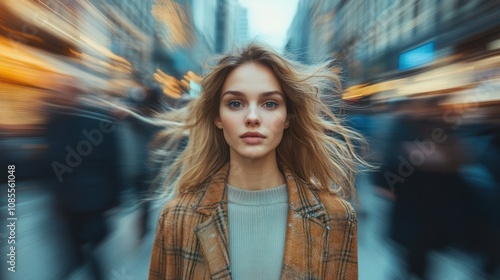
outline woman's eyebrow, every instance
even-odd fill
[[[280,95],[283,99],[284,95],[279,91],[267,91],[269,92],[264,92],[260,94],[259,93],[259,97],[268,97],[274,95]],[[239,91],[234,91],[231,90],[224,92],[222,96],[223,97],[228,94],[234,95],[240,97],[244,97],[245,95],[245,94]]]
[[[284,95],[279,91],[268,91],[270,92],[265,92],[260,94],[260,97],[268,97],[274,95],[278,95],[282,97],[283,99],[284,97]]]
[[[231,91],[227,91],[223,93],[222,97],[224,97],[224,96],[229,94],[241,97],[245,95],[242,92],[238,91],[233,91],[229,90]]]

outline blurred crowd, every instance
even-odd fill
[[[478,260],[477,275],[470,275],[471,279],[497,279],[500,263],[500,104],[496,102],[481,102],[457,103],[453,95],[440,94],[414,97],[400,97],[391,99],[384,103],[359,106],[351,113],[351,124],[369,138],[372,151],[371,158],[378,167],[377,171],[369,175],[374,192],[391,203],[385,239],[393,241],[404,249],[401,255],[404,265],[401,273],[395,279],[434,279],[429,272],[433,264],[430,257],[432,252],[443,251],[454,248],[472,255]],[[496,90],[485,94],[497,94],[498,88],[481,88],[480,90]]]

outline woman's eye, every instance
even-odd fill
[[[242,106],[241,102],[237,101],[232,101],[228,103],[229,107],[232,108],[238,108]]]
[[[264,104],[265,107],[268,108],[274,108],[278,106],[278,103],[274,101],[266,101]]]

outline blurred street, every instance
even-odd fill
[[[70,266],[73,261],[71,254],[67,250],[69,241],[63,233],[66,231],[58,213],[54,208],[54,198],[48,190],[49,186],[44,181],[27,181],[19,184],[17,211],[18,218],[17,237],[16,243],[17,247],[17,268],[14,274],[2,268],[2,279],[37,279],[42,280],[57,279],[80,280],[91,279],[85,266],[73,272],[69,278],[63,277],[64,273]],[[95,253],[104,266],[105,279],[114,280],[121,280],[146,279],[149,265],[154,230],[149,232],[143,240],[139,240],[137,204],[128,203],[120,207],[113,213],[108,216],[107,221],[113,230],[97,249]],[[2,252],[6,252],[6,243],[2,243]],[[2,263],[6,264],[6,256],[2,253]],[[150,227],[155,228],[154,221],[150,221]],[[1,211],[6,212],[6,208],[2,207]],[[156,218],[158,211],[153,211]]]
[[[359,266],[359,280],[411,279],[404,271],[405,264],[402,258],[404,250],[387,238],[389,222],[388,218],[391,212],[391,202],[386,199],[374,190],[374,186],[364,177],[358,186],[360,198],[360,203],[363,207],[362,213],[358,212],[358,220],[359,226],[358,230]],[[478,268],[479,266],[478,259],[473,256],[452,248],[440,252],[435,252],[431,254],[429,262],[431,267],[429,275],[429,279],[467,280],[470,279],[480,279]]]
[[[63,280],[62,275],[69,266],[72,260],[66,249],[68,241],[61,233],[65,230],[53,206],[53,196],[47,191],[49,187],[42,181],[27,181],[19,184],[19,191],[17,240],[18,248],[17,254],[18,268],[14,274],[2,269],[2,279],[11,280],[31,279],[44,280]],[[373,187],[366,179],[362,179],[359,186],[361,204],[364,208],[363,214],[358,213],[359,225],[358,231],[359,253],[359,280],[407,279],[402,276],[400,253],[394,245],[385,238],[390,210],[390,202],[373,192]],[[113,231],[95,252],[103,264],[107,280],[138,280],[147,278],[154,230],[150,231],[143,240],[139,241],[138,226],[138,210],[131,194],[123,194],[131,199],[106,219],[111,224]],[[432,279],[441,279],[458,280],[477,279],[477,259],[456,250],[451,249],[442,253],[431,255],[432,270]],[[83,267],[72,273],[68,280],[89,280],[88,268]],[[157,206],[153,211],[149,223],[151,230],[156,227],[156,218],[160,214]],[[2,254],[2,263],[5,263],[5,254]],[[1,249],[4,253],[6,244]],[[2,214],[6,208],[1,208]]]

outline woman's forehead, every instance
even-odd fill
[[[278,79],[271,69],[258,63],[251,62],[239,66],[229,73],[223,84],[222,93],[229,91],[232,91],[246,93],[257,93],[274,92],[274,91],[282,93],[281,85]]]

